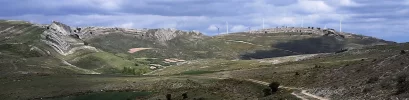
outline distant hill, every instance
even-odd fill
[[[173,58],[187,60],[215,58],[224,59],[256,59],[276,57],[292,55],[336,52],[341,50],[359,48],[372,45],[395,44],[392,42],[375,38],[347,33],[340,33],[333,30],[327,29],[291,28],[279,29],[261,30],[250,33],[244,32],[220,35],[216,36],[208,36],[196,31],[184,31],[173,29],[136,29],[114,28],[90,27],[71,27],[59,22],[53,22],[48,25],[39,25],[23,21],[17,21],[1,20],[0,23],[0,50],[1,64],[8,67],[2,67],[5,74],[26,73],[85,73],[89,74],[106,73],[119,73],[124,72],[125,67],[133,69],[133,74],[140,74],[149,72],[149,64],[163,64],[164,59]],[[139,48],[146,48],[142,50],[129,53],[129,49],[137,49]]]

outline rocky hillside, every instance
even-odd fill
[[[127,53],[128,50],[132,48],[150,48],[152,49],[142,51],[130,55],[134,57],[159,58],[175,58],[192,60],[191,59],[217,58],[232,59],[255,59],[276,57],[292,55],[322,53],[335,52],[343,50],[359,48],[372,45],[395,44],[392,42],[386,41],[372,37],[357,35],[349,33],[340,33],[330,29],[320,30],[322,29],[315,29],[299,28],[299,30],[294,30],[298,28],[269,29],[271,31],[261,30],[259,31],[265,31],[268,33],[261,33],[257,31],[251,32],[252,34],[242,32],[209,37],[195,32],[186,32],[169,29],[141,29],[103,28],[94,28],[92,32],[88,31],[86,32],[95,34],[95,36],[86,39],[85,41],[91,45],[102,49],[106,51],[117,53]],[[294,31],[279,31],[281,30],[292,30]]]

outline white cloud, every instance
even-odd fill
[[[362,4],[359,4],[352,0],[340,0],[340,5],[345,6],[359,6]]]
[[[210,25],[207,29],[207,30],[212,31],[217,31],[218,29],[216,25]]]
[[[334,10],[334,8],[333,8],[327,4],[326,3],[325,1],[313,0],[315,1],[311,0],[298,0],[298,2],[296,6],[300,6],[297,9],[303,10],[307,12],[317,13],[322,12],[333,12]]]
[[[54,0],[34,1],[34,0],[30,2],[34,2],[39,5],[42,5],[42,7],[56,9],[56,8],[69,7],[77,7],[84,6],[88,8],[88,7],[92,8],[96,8],[106,10],[119,10],[122,6],[124,4],[124,0],[57,0],[59,1]],[[47,3],[44,3],[45,2]]]
[[[288,25],[292,25],[296,24],[296,18],[292,17],[282,17],[277,20],[276,21],[281,24]]]
[[[399,14],[408,14],[409,13],[409,9],[403,9],[395,11]]]
[[[405,18],[409,11],[403,4],[409,5],[409,0],[402,0],[398,1],[392,0],[381,1],[377,0],[372,1],[364,0],[358,2],[358,0],[294,0],[298,2],[290,2],[283,5],[277,5],[268,0],[236,0],[234,3],[229,0],[218,1],[208,0],[195,1],[189,0],[141,0],[137,1],[127,0],[53,0],[48,0],[41,2],[34,0],[29,0],[25,2],[20,2],[22,7],[20,11],[12,11],[20,13],[4,13],[0,18],[7,19],[14,19],[27,20],[44,23],[50,23],[53,19],[74,26],[97,26],[114,27],[137,28],[174,28],[186,30],[199,30],[212,36],[218,30],[213,26],[219,26],[221,32],[226,32],[225,21],[233,23],[230,27],[232,32],[243,31],[247,31],[248,27],[259,30],[262,26],[262,18],[265,18],[265,25],[267,28],[285,25],[290,26],[300,26],[302,16],[304,19],[304,26],[324,27],[325,24],[327,27],[337,29],[339,20],[343,18],[345,26],[343,30],[378,36],[373,34],[383,34],[386,32],[399,32],[394,30],[398,30],[403,32],[404,28],[390,28],[379,29],[385,26],[385,22],[389,25],[395,25],[408,26],[409,20]],[[244,5],[236,8],[234,7],[222,8],[233,4]],[[196,9],[198,5],[208,7],[204,9]],[[361,26],[378,26],[360,29]],[[147,11],[133,9],[150,9]],[[27,8],[34,9],[25,12]],[[35,7],[25,7],[33,5]],[[282,1],[273,1],[276,3]],[[374,6],[379,9],[373,9]],[[29,15],[31,14],[39,14],[37,15]]]
[[[127,23],[121,24],[120,27],[125,28],[133,28],[134,24],[135,23],[129,22]]]
[[[243,25],[234,25],[231,29],[232,32],[239,32],[244,31],[249,27],[247,27]]]
[[[409,0],[405,0],[404,3],[404,4],[409,5]]]
[[[122,0],[94,0],[94,2],[96,2],[99,6],[100,4],[101,8],[109,10],[115,10],[120,9],[122,2]]]

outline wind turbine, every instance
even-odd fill
[[[301,26],[302,28],[304,24],[304,17],[302,17],[302,21]]]
[[[226,34],[230,33],[229,32],[229,28],[227,20],[226,22],[226,27],[227,33]]]
[[[180,20],[176,22],[175,29],[179,29],[177,28],[181,29],[182,25],[183,27],[184,21],[185,20]]]
[[[342,32],[342,17],[339,22],[340,26],[339,24],[339,31]]]
[[[263,21],[262,26],[264,30],[265,28],[265,19],[263,17]]]
[[[220,28],[218,26],[214,26],[216,27],[218,31],[218,36],[220,33]]]

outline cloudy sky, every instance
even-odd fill
[[[342,31],[370,36],[398,42],[409,42],[409,0],[0,0],[0,19],[4,19],[25,20],[37,23],[47,24],[54,20],[62,22],[72,26],[94,26],[113,27],[136,28],[175,28],[185,30],[197,30],[209,35],[213,35],[218,34],[216,27],[219,27],[221,31],[225,32],[226,28],[225,23],[228,22],[230,31],[236,32],[241,31],[247,31],[249,28],[254,29],[260,29],[264,18],[266,27],[286,26],[301,26],[302,19],[304,19],[304,26],[325,27],[339,29],[339,22],[342,18]]]

